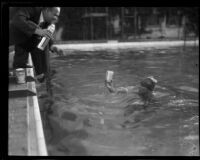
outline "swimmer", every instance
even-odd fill
[[[153,96],[153,91],[157,82],[157,81],[153,76],[149,76],[151,77],[148,77],[140,82],[140,85],[138,90],[138,94],[140,98],[141,98],[145,105],[146,104],[147,104],[152,100]]]
[[[152,76],[148,77],[141,81],[139,86],[126,87],[122,87],[116,88],[113,86],[113,78],[112,80],[113,74],[111,71],[112,75],[110,77],[108,71],[107,73],[106,79],[105,81],[105,85],[110,93],[121,94],[126,93],[126,94],[130,92],[136,92],[138,94],[145,106],[150,102],[153,97],[153,91],[157,82],[157,80]]]

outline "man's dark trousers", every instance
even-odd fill
[[[37,48],[37,46],[42,38],[37,37],[39,36],[33,35],[28,41],[20,44],[15,45],[15,52],[14,59],[13,68],[24,68],[26,65],[28,60],[28,56],[30,52],[32,58],[33,64],[35,68],[36,75],[43,74],[41,73],[46,73],[47,69],[46,62],[47,64],[45,56],[46,51],[43,51]]]

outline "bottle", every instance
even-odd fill
[[[50,39],[51,38],[43,37],[41,41],[40,42],[37,47],[42,50],[44,50],[44,49],[47,45]],[[55,26],[56,25],[52,24],[50,26],[49,25],[47,29],[53,34],[53,33],[55,30]]]
[[[106,76],[106,80],[107,82],[111,82],[113,79],[114,72],[112,71],[107,71]]]

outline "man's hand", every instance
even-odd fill
[[[53,39],[52,32],[46,29],[42,29],[38,28],[35,30],[35,34],[40,35],[38,36],[46,37],[52,39]]]
[[[51,51],[55,53],[59,56],[64,56],[63,50],[58,48],[55,46],[51,46]]]

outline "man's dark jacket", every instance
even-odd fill
[[[45,73],[49,68],[49,63],[47,63],[47,62],[49,58],[49,48],[53,43],[52,39],[47,46],[44,51],[38,50],[40,49],[35,49],[35,48],[42,38],[34,33],[36,29],[36,28],[46,28],[51,24],[45,23],[44,22],[43,27],[40,27],[39,24],[38,25],[41,13],[43,7],[12,7],[10,8],[10,12],[9,19],[10,17],[9,24],[9,46],[12,45],[18,46],[18,48],[21,47],[28,52],[30,52],[34,51],[34,55],[32,53],[32,58],[37,74]],[[46,54],[36,54],[35,52],[43,52]],[[25,62],[20,62],[22,61],[16,63],[27,63]],[[28,55],[24,54],[25,58],[26,57]],[[43,60],[46,59],[45,61]]]
[[[37,27],[38,28],[39,28],[38,24],[41,13],[43,7],[14,7],[10,9],[9,32],[9,45],[14,45],[24,43],[28,41],[33,35]],[[48,25],[50,24],[46,24],[46,28]]]

